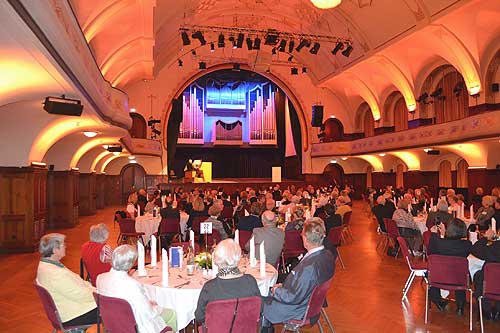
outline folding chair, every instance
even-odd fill
[[[389,240],[390,243],[392,241],[393,246],[397,246],[397,237],[400,237],[399,230],[398,231],[397,225],[395,221],[391,219],[384,218],[384,223],[388,234]],[[397,258],[400,250],[398,247],[395,258]]]
[[[127,240],[129,238],[136,238],[138,242],[140,240],[144,245],[144,241],[143,236],[146,234],[143,232],[136,232],[135,227],[135,219],[127,218],[123,219],[121,219],[118,221],[120,229],[120,232],[117,240],[117,244],[121,244],[122,242]]]
[[[352,211],[344,213],[342,220],[343,226],[344,227],[342,235],[344,235],[344,234],[353,241],[355,241],[354,240],[351,228],[350,229],[350,224],[352,213]]]
[[[285,264],[287,259],[297,257],[307,252],[303,245],[301,234],[301,232],[296,230],[291,230],[289,231],[285,231],[285,236],[284,247],[282,253],[282,268],[286,267]]]
[[[255,296],[236,299],[221,300],[209,302],[206,308],[206,314],[205,323],[197,331],[205,333],[227,333],[231,331],[241,333],[254,333],[258,331],[259,327],[261,304],[261,297]]]
[[[407,280],[403,289],[402,302],[406,297],[407,293],[412,284],[415,277],[416,276],[422,277],[426,281],[427,266],[428,266],[426,262],[413,262],[411,257],[410,252],[405,239],[402,237],[397,237],[397,240],[400,246],[401,251],[406,261],[411,273]]]
[[[340,226],[338,227],[331,228],[329,232],[327,237],[330,242],[335,246],[337,247],[337,255],[341,264],[341,266],[345,271],[345,266],[341,256],[340,250],[339,248],[341,244],[341,236],[344,229],[344,226]]]
[[[245,230],[239,230],[239,243],[242,250],[243,251],[245,251],[245,247],[247,243],[251,238],[253,233],[251,231]]]
[[[484,333],[483,313],[482,304],[482,299],[485,298],[491,300],[496,300],[496,302],[500,302],[500,263],[486,263],[483,268],[484,272],[483,293],[478,299],[479,303],[481,333]]]

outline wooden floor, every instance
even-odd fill
[[[424,285],[417,279],[409,293],[409,302],[401,303],[402,287],[409,273],[404,261],[387,256],[375,250],[377,237],[372,220],[368,217],[364,203],[355,202],[352,220],[355,241],[342,247],[340,251],[346,265],[345,271],[338,266],[328,297],[329,306],[327,310],[337,333],[350,332],[468,332],[468,317],[456,317],[454,310],[454,304],[450,304],[448,311],[443,314],[434,309],[430,313],[431,324],[424,325]],[[0,294],[0,332],[51,332],[51,327],[45,315],[37,294],[32,286],[39,258],[38,253],[0,256],[0,279],[1,283]],[[113,229],[113,214],[117,207],[103,209],[95,216],[79,218],[81,223],[77,228],[56,231],[67,234],[67,255],[63,260],[66,266],[77,272],[80,255],[80,245],[88,239],[89,225],[102,222],[108,224],[111,230],[110,243],[114,245],[118,231]],[[486,332],[500,332],[500,322],[486,324]],[[476,306],[474,307],[474,332],[480,332]],[[304,330],[304,332],[319,332],[317,328]],[[95,326],[88,332],[96,332]]]

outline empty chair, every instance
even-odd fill
[[[206,246],[209,247],[213,246],[214,244],[218,244],[222,239],[221,235],[220,234],[217,230],[213,229],[212,230],[212,234],[201,235],[203,236],[203,241],[204,243],[206,239]]]
[[[94,297],[98,305],[101,318],[106,332],[109,333],[138,333],[138,327],[130,304],[125,300],[118,298],[110,297],[94,293]],[[166,326],[160,333],[173,332],[171,327]]]
[[[74,326],[67,326],[63,324],[60,318],[59,313],[57,309],[53,299],[49,292],[43,287],[39,285],[35,282],[34,286],[38,293],[40,298],[46,314],[54,329],[53,333],[60,331],[74,333],[78,333],[83,332],[92,325]]]
[[[400,246],[401,252],[406,260],[406,261],[411,273],[407,280],[403,289],[403,293],[402,300],[406,297],[407,293],[413,282],[415,276],[419,276],[426,280],[425,276],[427,271],[427,262],[413,262],[411,257],[410,252],[405,239],[403,237],[399,236],[397,240]]]
[[[489,300],[496,300],[496,302],[500,302],[500,263],[486,263],[483,268],[484,272],[483,293],[478,299],[479,303],[480,318],[481,330],[482,333],[484,332],[483,313],[482,299],[485,298]]]
[[[333,327],[323,307],[327,292],[333,279],[330,279],[322,284],[314,288],[308,303],[306,313],[303,319],[295,319],[286,321],[281,332],[289,331],[296,332],[300,332],[300,328],[306,325],[313,325],[317,324],[321,332],[324,332],[320,322],[320,317],[323,316],[329,327],[332,333],[334,332]],[[316,322],[313,321],[317,318]]]
[[[231,332],[246,333],[254,333],[258,331],[260,319],[261,302],[261,298],[256,296],[236,299],[220,300],[209,302],[206,308],[205,322],[201,328],[202,333],[227,333]]]
[[[180,218],[166,217],[168,218],[162,218],[158,228],[158,231],[154,233],[154,234],[160,242],[162,247],[167,248],[169,247],[169,244],[176,235],[180,238],[181,233],[180,230]]]
[[[344,227],[340,226],[338,227],[331,228],[329,232],[327,237],[328,239],[332,244],[333,245],[337,247],[337,255],[341,264],[342,267],[345,271],[345,266],[343,262],[339,248],[341,244],[341,238]]]
[[[134,238],[141,241],[144,244],[143,236],[146,234],[143,232],[136,232],[135,227],[135,220],[130,218],[124,218],[126,219],[121,219],[118,221],[120,229],[120,232],[117,240],[117,244],[120,244],[124,241],[126,241],[130,238]]]
[[[428,279],[426,287],[425,324],[428,320],[429,294],[429,287],[434,287],[447,290],[457,291],[461,290],[470,292],[470,308],[469,329],[472,330],[472,290],[469,286],[469,280],[468,263],[467,259],[468,258],[442,255],[428,255]]]
[[[209,216],[197,216],[193,218],[192,223],[191,229],[197,234],[199,235],[200,233],[200,224],[205,221],[208,217]]]

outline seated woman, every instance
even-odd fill
[[[408,212],[408,201],[403,199],[398,202],[398,208],[394,212],[392,218],[396,222],[400,235],[405,238],[411,249],[415,255],[422,255],[422,252],[420,252],[422,248],[423,241],[421,232],[413,218],[412,214]]]
[[[212,259],[215,265],[219,268],[217,278],[207,281],[204,285],[200,293],[195,313],[195,317],[198,322],[204,323],[205,319],[205,312],[208,303],[214,301],[241,298],[261,295],[255,278],[251,275],[241,273],[238,266],[241,256],[241,249],[239,244],[235,243],[233,239],[227,239],[220,242],[215,249]]]
[[[479,227],[480,228],[478,229],[483,231],[488,229],[491,223],[491,217],[493,217],[495,213],[495,209],[491,206],[495,203],[492,196],[484,196],[482,199],[482,207],[479,208],[474,216],[474,218]]]
[[[197,217],[207,216],[208,214],[207,209],[206,211],[205,205],[202,198],[198,196],[199,197],[196,197],[192,203],[192,209],[189,213],[189,219],[187,223],[188,227],[192,227],[193,220],[196,216]]]
[[[93,289],[90,283],[81,279],[79,275],[66,268],[60,261],[65,255],[65,235],[56,233],[51,233],[43,236],[40,241],[39,250],[41,257],[37,272],[37,283],[48,291],[53,299],[63,324],[69,326],[78,326],[96,324],[98,317],[97,306],[92,295]]]
[[[90,277],[91,283],[95,288],[97,276],[110,270],[111,266],[110,262],[111,262],[112,249],[106,242],[109,236],[109,231],[105,223],[90,226],[90,241],[83,244],[81,248],[81,256]]]
[[[213,229],[218,231],[220,235],[222,240],[223,240],[229,237],[228,236],[225,229],[224,228],[223,222],[218,219],[220,215],[222,210],[220,205],[216,204],[215,204],[210,207],[208,211],[209,217],[203,223],[210,222],[212,223],[212,229]]]
[[[464,222],[459,219],[455,218],[449,222],[447,227],[442,223],[431,228],[431,237],[429,245],[428,254],[431,255],[435,254],[439,255],[456,256],[465,258],[470,254],[472,245],[471,242],[466,239],[467,235],[467,228]],[[433,287],[431,287],[429,291],[429,296],[432,302],[435,303],[440,311],[444,311],[447,304],[447,301],[440,299],[440,289]],[[455,295],[457,307],[457,314],[461,316],[463,315],[464,307],[466,300],[466,295],[465,291],[455,291]],[[437,233],[439,231],[446,236],[444,238],[440,238]]]
[[[133,246],[127,245],[121,245],[114,250],[112,256],[112,267],[111,271],[99,275],[97,282],[97,291],[101,295],[118,298],[125,300],[130,304],[137,324],[139,332],[155,333],[161,331],[168,325],[176,332],[176,318],[175,311],[168,309],[163,309],[147,297],[143,285],[127,274],[129,270],[137,259],[137,251]]]
[[[137,192],[133,192],[128,196],[127,203],[126,211],[131,218],[135,218],[137,214],[136,204],[137,204],[138,199]]]

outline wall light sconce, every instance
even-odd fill
[[[87,137],[92,138],[96,136],[97,136],[98,133],[93,131],[84,131],[83,134]]]
[[[469,90],[468,89],[470,95],[473,96],[479,94],[480,90],[480,85],[475,85],[477,86],[470,87]]]

